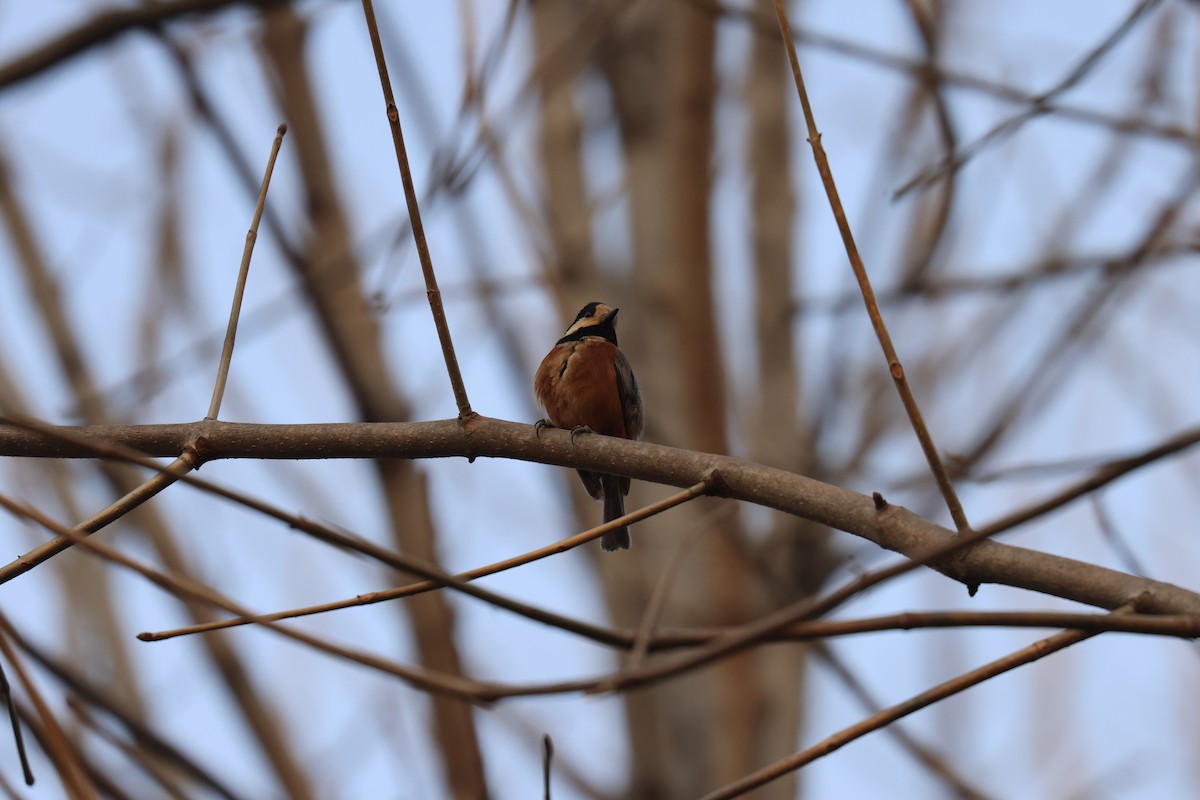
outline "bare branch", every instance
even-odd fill
[[[1068,630],[1034,643],[1009,655],[936,686],[901,703],[883,710],[805,750],[705,796],[704,800],[722,800],[739,796],[831,753],[849,743],[906,716],[1006,672],[1040,659],[1096,635],[1095,632]]]
[[[808,130],[808,138],[820,176],[873,327],[888,364],[890,373],[921,447],[956,526],[960,532],[970,530],[970,524],[924,420],[875,299],[873,290],[840,200],[806,91],[787,16],[782,0],[775,0],[775,7],[781,33],[790,63]]]
[[[502,457],[597,471],[681,487],[697,484],[715,470],[721,482],[715,494],[773,508],[862,537],[914,560],[895,566],[885,579],[908,571],[925,562],[938,571],[964,583],[997,583],[1024,588],[1111,610],[1146,591],[1152,594],[1144,609],[1158,613],[1200,613],[1200,595],[1181,588],[1070,559],[983,539],[1013,525],[1003,520],[964,537],[888,503],[879,508],[871,497],[795,474],[733,458],[596,435],[582,438],[572,445],[569,431],[548,430],[536,437],[533,426],[477,416],[463,424],[460,420],[412,423],[355,423],[308,425],[261,425],[212,421],[173,425],[132,426],[46,427],[35,433],[0,425],[0,454],[82,458],[86,454],[131,461],[127,447],[152,455],[167,455],[194,436],[206,461],[227,458],[361,458]]]
[[[256,241],[259,224],[264,210],[266,197],[276,159],[287,128],[285,124],[281,124],[274,139],[264,173],[251,223],[247,233],[243,254],[236,282],[233,300],[219,363],[213,394],[206,419],[217,419],[229,371],[250,263]]]
[[[165,23],[181,16],[199,13],[210,13],[234,6],[247,5],[263,8],[286,2],[286,0],[174,0],[168,3],[156,3],[125,9],[116,9],[99,13],[83,24],[48,42],[37,46],[0,67],[0,90],[39,74],[88,50],[132,30],[157,28]]]
[[[372,0],[361,0],[376,61],[387,114],[406,199],[412,231],[425,280],[427,295],[459,413],[460,418],[467,418],[473,415],[455,352],[425,234],[402,131],[376,21]]]

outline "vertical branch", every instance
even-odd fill
[[[885,324],[839,197],[806,91],[787,16],[781,0],[774,1],[779,26],[791,67],[806,123],[814,157],[848,256],[867,309],[870,320],[889,366],[889,370],[915,433],[956,526],[961,533],[971,527],[925,423]]]
[[[267,62],[276,73],[280,104],[293,130],[312,230],[304,255],[292,262],[317,312],[317,320],[329,342],[343,379],[364,421],[411,419],[411,410],[390,379],[380,326],[369,310],[361,280],[361,267],[350,245],[351,231],[337,193],[335,176],[325,139],[325,127],[304,56],[306,24],[286,5],[267,14],[263,40]],[[410,461],[380,460],[374,464],[392,536],[400,551],[430,564],[438,561],[437,533],[426,478]],[[471,706],[439,694],[430,700],[433,740],[439,754],[448,794],[457,797],[482,797],[488,795],[487,778]],[[416,598],[399,610],[410,624],[423,667],[459,676],[465,673],[455,635],[456,616],[448,600],[438,592]]]
[[[467,418],[473,415],[459,367],[443,306],[424,230],[398,113],[384,56],[372,0],[363,0],[362,5],[377,65],[387,113],[404,190],[413,234],[426,286],[427,295],[459,413],[459,418]]]

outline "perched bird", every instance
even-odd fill
[[[617,345],[615,322],[618,309],[592,301],[582,308],[564,335],[543,359],[534,379],[534,394],[548,418],[538,422],[538,430],[547,425],[571,430],[573,435],[587,431],[630,439],[639,439],[644,427],[642,402],[637,382],[629,363]],[[629,491],[630,479],[580,470],[578,474],[590,496],[604,501],[604,522],[625,515],[623,498]],[[607,551],[629,548],[631,542],[628,527],[621,527],[602,536],[601,547]]]

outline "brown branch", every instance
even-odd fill
[[[14,740],[14,744],[22,770],[24,782],[28,786],[34,785],[35,779],[28,758],[22,734],[18,712],[7,677],[0,663],[0,692],[3,696],[4,703],[9,716]]]
[[[97,798],[96,790],[89,780],[80,755],[58,723],[48,704],[22,664],[9,640],[12,627],[6,616],[0,611],[0,652],[13,669],[41,721],[45,736],[43,743],[46,754],[55,765],[64,787],[72,798]]]
[[[29,519],[61,536],[71,538],[75,544],[117,565],[132,571],[179,598],[204,603],[239,616],[254,616],[249,611],[210,588],[190,578],[171,576],[148,567],[95,540],[87,538],[67,527],[60,525],[35,509],[19,504],[0,493],[0,506],[17,516]],[[481,702],[497,696],[497,689],[461,677],[403,665],[364,652],[333,644],[314,636],[270,622],[262,622],[264,627],[326,653],[390,674],[424,691],[453,697],[470,702]],[[0,626],[4,620],[0,614]]]
[[[981,667],[942,683],[903,702],[883,710],[805,750],[705,796],[704,800],[723,800],[740,796],[837,750],[851,742],[917,711],[975,686],[996,676],[1045,657],[1093,636],[1096,632],[1067,630],[1040,641]]]
[[[622,517],[525,554],[453,575],[455,579],[466,582],[521,566],[569,550],[598,538],[611,530],[646,519],[711,491],[711,481],[702,481],[684,491],[626,514]],[[353,598],[247,618],[239,618],[212,622],[165,631],[139,634],[138,638],[144,641],[159,641],[182,635],[187,635],[247,624],[262,620],[276,621],[399,599],[443,588],[448,584],[440,580],[426,580],[391,589],[361,594]],[[579,635],[589,636],[589,632],[578,630]],[[604,637],[592,637],[597,640]]]
[[[586,636],[595,626],[512,599],[462,580],[421,559],[395,553],[364,539],[354,537],[307,519],[283,511],[269,504],[185,473],[161,473],[167,476],[189,483],[283,522],[328,544],[364,554],[397,570],[408,572],[538,622]],[[710,474],[690,490],[677,495],[674,502],[659,503],[660,508],[673,506],[711,490],[716,477]],[[0,569],[0,584],[30,569],[19,559]],[[149,459],[127,452],[120,455],[125,459],[153,469],[161,467]],[[73,530],[58,535],[69,544],[77,543],[85,534]],[[587,538],[596,538],[618,524],[614,521],[586,533]],[[250,621],[265,624],[271,621],[262,616],[235,612],[240,617],[251,617]],[[30,509],[18,509],[0,496],[0,504],[16,512],[29,515]],[[42,516],[37,521],[45,527],[57,531],[61,526],[51,524]],[[212,601],[205,601],[220,607],[226,607]]]
[[[8,631],[9,639],[45,671],[52,675],[76,697],[110,715],[126,730],[138,749],[161,758],[173,768],[215,795],[230,800],[241,800],[239,796],[226,786],[213,774],[200,766],[186,754],[170,743],[141,720],[124,702],[114,697],[107,684],[101,689],[98,683],[92,683],[96,678],[88,673],[86,665],[69,666],[26,638],[14,627]]]
[[[892,378],[921,447],[956,526],[960,533],[969,530],[970,525],[908,383],[903,366],[895,349],[879,308],[840,199],[806,91],[787,16],[782,0],[775,0],[776,14],[808,130],[808,140],[812,148],[815,161],[850,262],[864,300],[871,323],[886,358]]]
[[[958,773],[953,764],[912,735],[904,726],[894,722],[885,728],[886,733],[912,757],[926,768],[937,779],[945,783],[947,787],[960,800],[986,800],[993,796],[985,794],[970,783],[968,779]],[[882,708],[863,683],[831,648],[817,642],[813,647],[813,653],[841,680],[843,685],[867,712],[872,715],[879,713]]]
[[[285,124],[281,124],[278,128],[265,169],[251,223],[247,233],[243,253],[235,286],[234,295],[219,363],[212,397],[206,419],[217,419],[230,367],[245,288],[247,282],[250,263],[256,241],[259,224],[263,214],[268,188],[278,153],[287,128]]]
[[[173,0],[172,2],[154,3],[131,8],[101,12],[83,24],[49,41],[34,47],[0,67],[0,90],[37,75],[86,51],[132,30],[160,28],[164,23],[185,15],[216,12],[229,7],[246,5],[263,8],[279,4],[287,0]]]
[[[428,299],[459,413],[459,417],[465,419],[473,415],[455,352],[421,218],[419,206],[404,141],[397,107],[395,103],[374,11],[372,0],[362,0],[363,9],[374,53],[396,155],[408,209],[412,231],[424,277]]]
[[[1012,525],[996,523],[969,536],[961,536],[893,504],[880,511],[871,497],[805,477],[740,459],[597,435],[579,438],[573,445],[568,431],[549,430],[535,437],[533,426],[477,416],[464,423],[458,420],[411,423],[353,423],[306,425],[264,425],[210,421],[172,425],[64,427],[30,431],[0,424],[0,455],[55,457],[97,456],[129,461],[126,450],[112,447],[115,442],[153,456],[170,455],[195,436],[206,461],[229,458],[366,458],[501,457],[596,471],[681,487],[697,484],[716,469],[722,481],[714,494],[773,508],[868,539],[913,560],[908,570],[927,558],[932,568],[964,583],[997,583],[1049,594],[1109,610],[1148,590],[1152,596],[1147,612],[1200,614],[1200,595],[1173,585],[1135,577],[1088,563],[981,539]],[[0,416],[0,423],[14,421]]]
[[[289,514],[267,503],[217,485],[184,472],[171,476],[279,520],[328,544],[362,553],[395,569],[415,574],[438,586],[447,586],[483,601],[541,623],[589,638],[605,637],[606,632],[597,626],[511,599],[497,593],[470,584],[456,576],[449,575],[426,561],[392,552],[363,539],[347,535],[304,518]],[[635,521],[708,493],[719,483],[719,475],[712,471],[688,490],[628,515],[628,521]],[[595,538],[623,523],[615,520],[572,538],[572,546]],[[153,469],[163,468],[151,460],[121,448],[112,452],[125,460]],[[233,612],[248,622],[266,624],[275,629],[271,623],[288,615],[257,615]],[[19,560],[0,570],[0,584],[27,571]],[[32,516],[32,510],[14,505],[0,496],[0,504],[17,513]],[[539,558],[565,549],[562,542],[532,554]],[[77,530],[59,534],[69,543],[76,543],[83,537]],[[527,555],[501,563],[504,569],[534,559]],[[57,531],[61,528],[40,515],[36,519],[45,527]],[[207,599],[207,603],[229,610],[224,600]],[[140,638],[151,641],[161,637],[144,633]],[[161,585],[165,577],[150,577]],[[129,567],[143,572],[141,567]],[[419,594],[412,590],[404,594]]]

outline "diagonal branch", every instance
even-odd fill
[[[107,42],[131,30],[157,28],[178,17],[198,13],[211,13],[233,6],[248,5],[263,8],[279,4],[287,0],[174,0],[167,3],[152,3],[125,9],[116,9],[99,13],[83,24],[54,39],[33,48],[0,67],[0,90],[37,75],[94,47]]]
[[[889,370],[917,438],[956,526],[960,532],[970,530],[970,525],[948,474],[926,425],[876,301],[869,277],[858,250],[837,190],[806,91],[787,16],[781,0],[775,0],[775,7],[781,34],[789,60],[808,130],[808,140],[812,148],[815,161],[872,325],[889,366]]]
[[[261,184],[251,224],[248,230],[235,287],[233,301],[221,354],[213,393],[206,419],[216,419],[220,408],[231,362],[250,263],[257,237],[259,224],[264,212],[266,197],[278,153],[287,129],[286,124],[281,124],[277,129]]]
[[[403,137],[398,110],[395,102],[384,56],[372,0],[363,0],[362,5],[376,61],[387,114],[406,199],[412,231],[423,273],[428,299],[459,413],[460,418],[468,418],[473,414],[455,352],[421,218],[418,201]]]
[[[944,682],[903,702],[885,709],[805,750],[705,796],[704,800],[720,800],[737,797],[831,753],[849,743],[902,718],[999,675],[1040,659],[1096,635],[1093,631],[1066,630],[950,680]]]
[[[712,481],[703,481],[683,491],[657,502],[635,510],[611,521],[522,555],[456,574],[454,578],[464,582],[495,574],[564,552],[598,538],[609,531],[641,521],[702,495],[711,490]],[[138,634],[142,641],[158,641],[180,636],[249,624],[261,620],[276,621],[399,599],[443,588],[449,584],[440,580],[430,579],[390,589],[359,594],[353,598],[263,615],[253,618],[237,618],[211,622],[162,632]],[[575,632],[587,635],[583,630]]]

